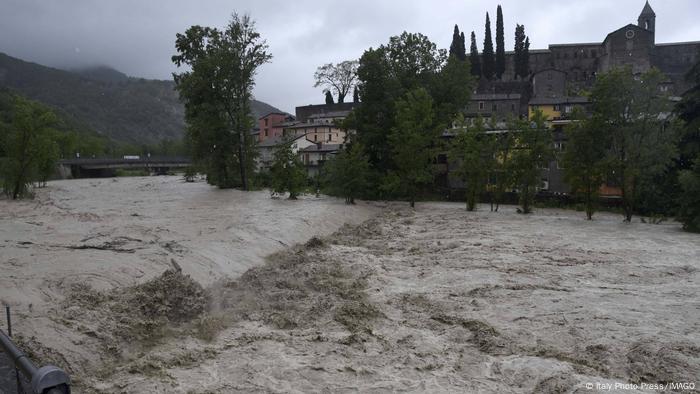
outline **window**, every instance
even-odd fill
[[[553,110],[556,111],[560,111],[560,105],[556,104],[553,106]]]
[[[578,53],[576,50],[573,54],[573,58],[576,59],[578,57]]]
[[[264,131],[264,134],[267,138],[268,134],[268,130],[267,127]]]
[[[514,112],[515,112],[515,104],[513,103],[511,103],[511,111]]]
[[[316,134],[314,134],[314,142],[317,142],[318,141],[318,137],[317,139],[318,135]]]
[[[495,111],[493,112],[497,111],[497,105],[498,104],[494,103],[492,105],[492,111]]]
[[[328,136],[327,141],[330,142],[331,140],[332,134],[329,133]]]
[[[265,118],[264,121],[264,125],[267,126],[268,126],[268,118]]]
[[[479,102],[478,105],[479,110],[483,110],[484,108],[484,102]]]

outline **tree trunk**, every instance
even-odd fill
[[[241,177],[242,184],[242,188],[244,191],[248,191],[248,186],[246,170],[246,149],[245,142],[246,144],[245,132],[239,130],[239,161]]]

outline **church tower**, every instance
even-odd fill
[[[652,38],[655,42],[654,36],[655,38],[655,20],[656,16],[648,1],[647,0],[643,9],[641,13],[638,18],[638,25],[639,27],[649,31],[652,33]]]

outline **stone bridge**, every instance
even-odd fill
[[[61,178],[109,177],[116,176],[116,169],[124,169],[145,170],[153,174],[165,174],[174,169],[182,169],[191,166],[191,159],[186,157],[145,157],[141,158],[81,158],[62,160],[58,160],[58,170]]]

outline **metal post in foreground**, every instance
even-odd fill
[[[38,368],[28,358],[12,341],[1,329],[0,332],[0,347],[27,378],[31,380],[31,387],[34,394],[70,394],[70,378],[64,371],[57,367],[49,365]]]

